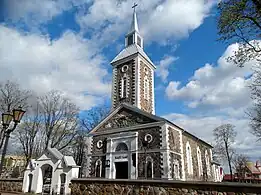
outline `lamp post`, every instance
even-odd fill
[[[0,168],[0,175],[2,174],[3,166],[4,161],[7,149],[10,136],[10,135],[15,129],[20,122],[25,112],[21,107],[16,108],[18,109],[13,109],[13,111],[11,114],[10,111],[6,113],[2,113],[2,124],[3,128],[1,133],[2,137],[1,144],[0,142],[0,147],[1,149],[4,143],[4,146],[2,152]],[[9,129],[9,126],[13,119],[14,125],[13,127]]]

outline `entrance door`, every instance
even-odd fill
[[[128,162],[115,162],[116,172],[116,179],[128,179]]]
[[[31,174],[29,174],[29,181],[28,192],[31,192],[32,183],[33,179],[32,181],[33,178],[33,175]]]

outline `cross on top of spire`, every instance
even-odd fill
[[[131,7],[134,9],[134,13],[136,11],[136,7],[139,5],[134,2],[134,5]]]

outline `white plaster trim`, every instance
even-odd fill
[[[181,160],[182,168],[181,166],[182,170],[182,175],[181,180],[185,181],[186,180],[185,169],[184,157],[183,142],[183,135],[181,131],[179,129],[180,139],[180,143],[181,143],[180,147],[181,155]]]
[[[162,126],[161,127],[160,131],[161,129],[161,140],[162,144],[160,149],[169,149],[168,144],[168,132],[166,124],[165,124]]]
[[[152,114],[154,114],[154,116],[156,111],[155,110],[155,90],[154,81],[154,77],[155,73],[153,69],[151,67],[151,69],[152,75],[151,73],[152,79],[152,98],[151,96],[152,100]]]
[[[115,99],[117,94],[116,93],[116,84],[117,84],[116,82],[117,78],[116,80],[117,76],[117,68],[115,67],[113,67],[112,83],[111,94],[111,100],[112,108],[116,107],[115,106],[115,102],[116,104]]]
[[[140,93],[141,95],[140,89],[141,91],[140,85],[141,81],[140,83],[141,77],[140,64],[141,62],[139,57],[137,57],[136,62],[137,70],[136,74],[137,80],[137,89],[136,93],[137,103],[137,107],[140,108],[141,108],[141,100]]]

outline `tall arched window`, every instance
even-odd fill
[[[209,155],[207,149],[205,152],[205,159],[207,171],[207,175],[210,175],[210,168]]]
[[[101,177],[102,167],[102,163],[100,159],[96,161],[95,170],[95,176],[97,177]]]
[[[203,175],[202,158],[201,157],[201,149],[200,151],[199,147],[197,147],[197,154],[198,166],[199,176]]]
[[[152,179],[153,177],[153,161],[151,157],[147,157],[146,162],[146,178],[148,179]]]
[[[127,81],[127,77],[125,76],[123,76],[121,80],[121,98],[126,98],[128,95],[128,90]]]
[[[149,81],[147,76],[145,76],[144,81],[144,98],[147,100],[149,100]]]
[[[187,142],[186,146],[186,150],[187,164],[188,174],[193,174],[193,164],[192,159],[191,148],[189,142]]]

